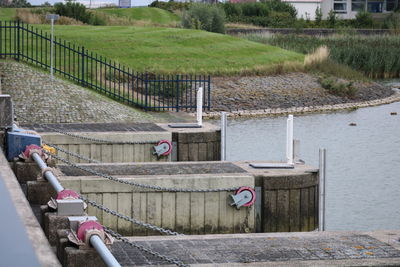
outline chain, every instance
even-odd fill
[[[103,225],[105,232],[106,232],[118,240],[122,241],[122,242],[127,244],[140,250],[146,253],[148,253],[161,259],[172,264],[174,264],[181,267],[188,267],[191,265],[186,264],[179,260],[174,258],[168,257],[150,249],[138,244],[136,244],[132,242],[128,239],[124,237],[123,238],[121,234],[115,232],[109,228],[104,226]]]
[[[172,235],[184,235],[170,230],[147,223],[141,221],[122,214],[110,209],[87,198],[81,195],[80,196],[79,198],[86,202],[94,207],[119,218],[125,220],[143,227],[151,230],[159,232],[163,234]]]
[[[58,151],[60,151],[68,155],[78,158],[78,159],[87,161],[93,163],[101,163],[100,161],[90,158],[84,156],[70,151],[64,149],[56,145],[46,142],[44,143],[47,145],[53,147]]]
[[[56,132],[65,135],[75,138],[98,143],[115,144],[158,144],[158,142],[154,141],[155,142],[143,141],[114,141],[89,137],[71,133],[69,132],[63,131],[45,124],[40,124],[40,126]],[[20,115],[16,117],[21,117],[24,121],[28,122],[30,121],[26,118]]]
[[[182,188],[164,187],[152,185],[142,184],[135,182],[121,179],[114,177],[110,175],[99,172],[92,169],[77,165],[57,155],[53,155],[45,150],[44,153],[53,157],[67,164],[68,165],[84,171],[100,177],[106,178],[106,179],[124,184],[127,184],[133,186],[160,191],[179,192],[215,192],[232,191],[236,191],[240,187],[223,188],[211,189],[188,189]]]

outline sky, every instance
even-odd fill
[[[118,0],[93,0],[91,1],[92,7],[96,7],[108,4],[113,4],[118,5]],[[132,6],[146,6],[150,4],[154,0],[131,0]],[[45,0],[27,0],[33,5],[39,5],[47,1]],[[79,2],[89,7],[90,3],[90,0],[79,0],[76,2]],[[65,2],[62,0],[46,0],[50,3],[53,4],[57,2]]]

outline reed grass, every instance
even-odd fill
[[[272,45],[305,54],[313,53],[318,47],[325,46],[329,49],[330,53],[329,57],[332,61],[349,66],[353,69],[363,72],[370,78],[396,78],[400,77],[400,35],[369,36],[351,35],[335,35],[327,37],[321,37],[298,35],[272,35],[272,36],[256,34],[244,36],[250,40]]]

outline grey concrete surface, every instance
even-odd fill
[[[394,231],[364,232],[323,232],[289,233],[246,234],[224,235],[188,236],[176,237],[130,237],[129,240],[165,255],[172,256],[192,266],[400,266],[400,253],[399,246],[400,230]],[[141,266],[168,265],[165,262],[120,242],[116,242],[112,249],[114,254],[123,266]]]

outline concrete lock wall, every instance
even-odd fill
[[[306,165],[296,165],[294,169],[251,169],[243,164],[239,164],[244,169],[249,171],[254,174],[256,186],[260,186],[262,189],[261,201],[261,232],[289,232],[312,231],[318,228],[318,194],[319,177],[318,170]]]
[[[96,143],[92,141],[79,139],[56,133],[40,133],[43,139],[49,143],[54,144],[64,149],[105,163],[114,162],[163,162],[171,160],[171,155],[167,156],[163,156],[159,158],[153,154],[154,150],[153,147],[161,140],[165,139],[171,141],[172,137],[171,132],[124,132],[84,133],[80,132],[79,135],[87,136],[93,138],[115,141],[147,142],[143,144],[112,144]],[[88,161],[79,159],[75,157],[67,155],[61,152],[58,152],[59,155],[75,163],[83,163]]]
[[[89,176],[60,176],[60,180],[64,186],[78,191],[86,197],[121,213],[152,224],[187,234],[206,234],[254,232],[254,210],[243,207],[239,210],[230,205],[231,199],[229,195],[234,192],[213,192],[201,193],[197,192],[187,193],[163,192],[144,189],[111,181],[101,178]],[[184,164],[182,174],[168,175],[117,175],[121,178],[139,183],[170,187],[198,189],[206,189],[247,186],[254,187],[254,177],[246,173],[203,173],[192,174],[184,174],[188,164]],[[111,227],[124,235],[153,235],[158,233],[135,225],[99,210],[89,205],[88,210],[89,215],[94,215],[105,225]],[[203,164],[203,172],[211,171],[207,167],[212,163]],[[121,170],[123,166],[119,165],[114,169]],[[238,170],[237,166],[233,171]]]

